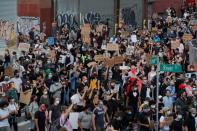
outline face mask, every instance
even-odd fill
[[[84,83],[87,83],[87,80],[84,80]]]
[[[148,101],[144,101],[144,104],[147,105],[150,103]]]
[[[197,115],[194,113],[190,114],[194,117]]]
[[[44,92],[44,95],[47,95],[47,92]]]
[[[51,74],[47,77],[50,79],[53,77]]]
[[[145,80],[143,82],[144,84],[148,84],[146,83],[149,81]]]
[[[161,52],[160,51],[158,55],[160,56],[158,57],[163,57],[163,53]]]
[[[170,115],[171,113],[171,111],[167,111],[167,115]]]
[[[137,92],[133,92],[133,96],[136,97],[137,96]]]
[[[56,86],[58,86],[58,83],[55,83]]]
[[[179,120],[182,119],[182,115],[178,115],[177,117]]]
[[[58,99],[55,103],[55,105],[58,105],[60,102]]]
[[[146,113],[150,111],[150,109],[144,109],[143,111]]]

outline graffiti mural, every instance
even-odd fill
[[[91,13],[87,13],[84,17],[84,23],[90,23],[92,25],[97,25],[102,21],[102,17],[101,17],[100,13],[96,13],[90,12]]]
[[[78,27],[79,27],[78,18],[76,14],[68,13],[62,13],[56,16],[58,17],[55,19],[57,19],[57,23],[59,27],[65,25],[66,24],[67,25],[69,29],[74,29]]]
[[[40,20],[39,18],[31,17],[18,17],[17,22],[17,32],[22,32],[20,33],[28,35],[29,31],[33,28],[35,29],[35,32],[36,34],[40,32]]]
[[[136,25],[136,18],[134,10],[131,8],[124,8],[122,9],[121,10],[121,17],[124,22],[125,25]]]
[[[15,39],[15,28],[16,26],[14,25],[16,24],[10,21],[4,20],[0,20],[0,39],[2,40],[11,41]]]

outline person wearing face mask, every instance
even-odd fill
[[[8,120],[10,125],[10,127],[11,129],[13,125],[14,128],[14,131],[18,131],[17,118],[17,116],[16,116],[18,112],[18,105],[14,102],[16,101],[12,98],[10,98],[9,101],[8,109],[10,113],[10,116]]]
[[[148,85],[148,82],[147,77],[143,77],[143,81],[141,90],[140,94],[141,102],[142,104],[144,102],[145,98],[150,97],[151,90],[150,89]]]
[[[135,119],[137,115],[138,103],[139,94],[137,90],[137,88],[135,88],[131,91],[130,92],[127,97],[126,102],[126,107],[133,109],[132,110],[132,120],[136,120]]]
[[[93,115],[91,111],[90,110],[88,105],[87,104],[84,108],[84,111],[80,112],[79,115],[78,119],[79,131],[91,131],[92,123],[93,125],[92,121]]]
[[[184,124],[184,129],[187,131],[196,131],[197,127],[197,122],[196,121],[197,117],[196,112],[196,108],[190,108],[189,110],[189,114],[186,118]]]
[[[10,117],[10,113],[7,107],[8,107],[9,103],[8,104],[8,99],[5,97],[0,97],[0,130],[3,131],[10,131],[10,129],[8,119]]]
[[[58,123],[59,125],[59,119],[61,115],[61,109],[60,102],[60,98],[56,98],[54,99],[54,103],[49,109],[49,117],[50,131],[57,131],[56,126]]]
[[[177,112],[175,118],[172,123],[170,127],[170,130],[173,131],[183,131],[183,117],[181,113],[179,112]]]
[[[9,80],[11,81],[8,82],[15,82],[13,83],[17,86],[14,88],[16,88],[18,96],[18,100],[20,97],[20,93],[22,89],[22,83],[23,83],[21,78],[19,76],[19,72],[20,71],[16,70],[14,72],[14,76],[16,76]]]
[[[68,80],[66,80],[62,82],[61,96],[61,104],[66,105],[70,104],[69,103],[70,91],[70,87],[68,83]]]
[[[170,91],[168,90],[166,90],[166,96],[163,97],[163,100],[164,106],[169,108],[172,109],[173,105],[173,98],[170,94]]]
[[[44,104],[48,106],[50,105],[50,102],[48,94],[48,90],[46,89],[44,89],[43,94],[40,98],[39,104]]]
[[[60,83],[58,78],[55,78],[54,80],[54,84],[51,85],[49,90],[53,98],[61,96],[61,90],[62,84]]]
[[[167,118],[172,118],[170,117],[171,113],[170,109],[168,107],[164,107],[161,111],[161,115],[162,114],[159,120],[159,124],[160,130],[158,131],[170,131],[170,127],[168,126],[170,126],[172,121],[168,121],[170,120]]]
[[[70,70],[70,66],[74,64],[74,56],[69,52],[67,52],[65,60],[65,64],[68,70],[69,68]]]
[[[138,123],[140,131],[150,131],[150,116],[149,115],[150,109],[149,105],[144,105],[143,111],[141,112],[140,113],[138,119],[139,123]]]
[[[35,131],[46,131],[47,124],[47,120],[48,114],[47,116],[46,108],[45,104],[41,104],[38,111],[35,113],[35,123],[36,127]]]

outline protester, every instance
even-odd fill
[[[85,24],[80,27],[72,28],[67,24],[57,26],[53,31],[54,43],[50,43],[42,32],[37,34],[34,26],[28,33],[19,35],[19,41],[28,43],[32,47],[22,52],[6,50],[3,58],[0,62],[0,92],[1,98],[10,97],[20,106],[17,117],[22,111],[23,107],[29,107],[30,119],[35,122],[35,127],[37,131],[53,130],[67,130],[71,131],[78,127],[81,131],[90,130],[96,131],[111,130],[135,130],[136,128],[141,131],[157,130],[158,126],[160,131],[177,130],[182,130],[195,131],[196,125],[196,112],[197,88],[196,65],[191,60],[194,56],[190,54],[194,52],[195,42],[191,43],[197,38],[197,33],[195,27],[197,25],[195,15],[196,8],[185,4],[181,9],[182,16],[178,18],[177,11],[173,8],[168,8],[163,15],[157,15],[151,18],[149,24],[142,27],[135,27],[130,29],[124,24],[116,29],[114,34],[109,37],[109,32],[110,28],[108,20],[96,25]],[[0,120],[0,127],[9,129],[8,118],[13,115],[7,109],[8,104],[4,102],[1,108]],[[181,65],[181,71],[159,71],[158,62],[162,65]],[[77,116],[75,122],[69,119],[69,115],[73,113]],[[72,105],[67,109],[62,109],[62,107]],[[157,117],[157,107],[159,109],[158,120]],[[98,28],[100,24],[103,26],[99,31]],[[157,57],[156,62],[152,59]],[[107,44],[112,42],[112,45]],[[156,95],[159,91],[159,96]],[[33,96],[31,101],[29,99]]]

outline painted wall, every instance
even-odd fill
[[[123,18],[124,20],[125,18],[126,23],[135,23],[139,25],[143,24],[142,23],[143,17],[143,10],[142,6],[143,6],[142,0],[120,0],[120,9],[121,9],[120,11]]]
[[[182,0],[156,0],[153,4],[153,12],[157,12],[161,13],[165,12],[167,8],[171,7],[175,8],[176,11],[178,15],[182,14],[180,13],[180,9],[182,4]]]
[[[0,19],[12,20],[16,20],[17,16],[17,1],[15,0],[1,0],[0,3]]]
[[[40,24],[41,28],[40,26],[41,32],[43,29],[43,23],[45,23],[47,28],[45,33],[48,35],[52,34],[51,33],[51,24],[53,20],[53,10],[52,1],[50,0],[17,0],[17,14],[20,18],[20,16],[24,17],[22,16],[35,17],[39,17],[40,19]]]
[[[88,21],[91,23],[95,23],[108,19],[110,23],[114,23],[114,15],[115,17],[114,10],[114,0],[58,0],[57,3],[58,12],[57,10],[58,17],[58,21],[63,24],[67,22],[70,23],[72,24],[70,25],[76,25],[76,22],[79,22],[79,17],[80,19],[82,24]],[[121,9],[125,9],[123,13],[127,13],[126,16],[124,15],[125,19],[127,17],[129,17],[127,20],[130,20],[134,18],[136,23],[141,24],[142,22],[142,3],[141,1],[143,0],[120,0],[120,7]],[[133,13],[133,11],[136,17],[130,17],[131,16],[129,15]],[[82,12],[80,16],[78,12]]]

